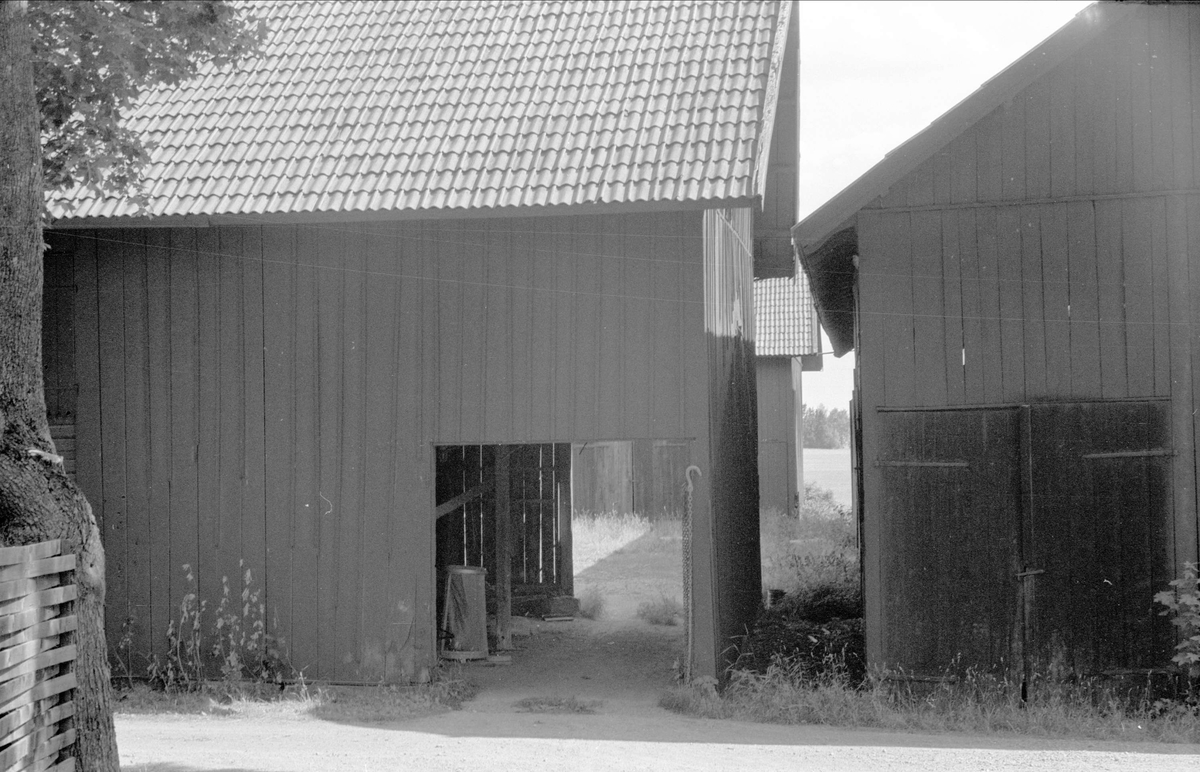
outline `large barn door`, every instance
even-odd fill
[[[887,668],[897,668],[914,675],[941,676],[955,663],[1006,662],[1011,644],[1020,629],[1019,599],[1014,575],[1019,564],[1020,506],[1019,447],[1020,414],[1016,409],[881,412],[882,443],[882,455],[875,460],[883,480],[880,517],[884,526],[881,546],[885,659]]]
[[[1032,595],[1028,660],[1033,671],[1054,675],[1069,673],[1095,674],[1131,668],[1159,667],[1169,660],[1173,639],[1168,620],[1156,614],[1152,596],[1171,580],[1171,437],[1167,402],[1096,403],[1033,405],[1030,410],[1032,509],[1028,533],[1029,572],[1025,580]]]
[[[971,666],[1000,667],[1012,662],[1028,675],[1094,674],[1160,666],[1169,660],[1173,638],[1167,621],[1155,613],[1153,594],[1171,581],[1171,445],[1168,405],[1161,401],[1040,404],[1020,407],[947,410],[881,411],[882,451],[875,463],[880,469],[881,560],[885,667],[931,677]]]

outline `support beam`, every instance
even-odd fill
[[[510,625],[512,608],[511,561],[510,455],[512,448],[503,446],[497,454],[495,469],[496,511],[495,543],[496,574],[495,578],[496,598],[496,627],[497,649],[503,651],[512,649],[511,629]]]

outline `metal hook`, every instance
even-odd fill
[[[694,489],[694,484],[692,478],[692,473],[694,471],[698,479],[703,476],[699,467],[695,465],[690,465],[685,469],[686,485],[686,489],[689,494],[693,493]]]

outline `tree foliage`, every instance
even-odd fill
[[[257,49],[266,35],[265,26],[251,14],[247,6],[212,0],[192,2],[149,0],[134,2],[114,0],[35,0],[29,4],[28,18],[33,34],[34,83],[40,112],[44,183],[47,190],[66,189],[79,185],[121,194],[135,190],[148,155],[144,141],[122,123],[145,90],[157,84],[175,84],[196,75],[202,65],[210,62],[220,66],[232,65]]]
[[[848,446],[850,437],[850,426],[848,410],[840,408],[828,409],[822,404],[814,408],[805,405],[803,409],[802,437],[803,447],[819,449],[844,448]]]

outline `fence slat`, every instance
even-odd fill
[[[76,736],[74,728],[65,721],[75,714],[73,694],[77,679],[72,669],[77,652],[69,634],[78,628],[71,604],[78,596],[73,580],[75,556],[61,554],[58,540],[25,546],[0,548],[0,768],[8,772],[76,769],[70,752]]]

